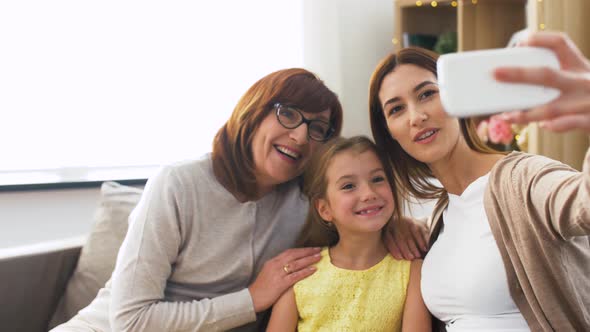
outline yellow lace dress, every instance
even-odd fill
[[[323,258],[316,264],[317,270],[314,274],[294,285],[294,291],[299,317],[298,332],[315,331],[401,331],[402,318],[410,272],[410,261],[398,261],[387,255],[382,261],[367,270],[346,270],[332,265],[329,254],[328,248],[324,248],[321,254]]]

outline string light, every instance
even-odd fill
[[[476,5],[478,1],[479,0],[471,0],[472,4]]]
[[[392,41],[393,44],[396,45],[397,45],[399,41],[398,40],[397,38],[393,38]]]
[[[452,1],[451,4],[452,7],[457,7],[458,5],[457,1]]]
[[[418,6],[418,7],[422,6],[422,1],[416,1],[416,6]]]
[[[432,1],[431,4],[432,7],[437,7],[437,2],[436,1]]]
[[[539,23],[539,30],[545,30],[545,23]],[[546,6],[544,6],[541,4],[539,5],[539,9],[543,10],[542,9]],[[539,3],[542,3],[544,1],[542,0],[537,0]],[[543,14],[541,15],[539,16],[546,16]]]

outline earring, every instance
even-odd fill
[[[323,226],[329,228],[327,229],[332,229],[334,227],[333,223],[326,221],[322,219],[321,222],[321,223]]]

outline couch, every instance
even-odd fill
[[[110,277],[115,263],[117,253],[127,231],[128,217],[141,197],[142,189],[126,186],[113,182],[104,182],[101,187],[100,201],[94,216],[94,223],[91,233],[87,235],[24,247],[13,250],[1,250],[0,255],[0,330],[15,332],[37,332],[45,331],[67,320],[88,304]]]
[[[5,250],[0,251],[0,330],[15,332],[37,332],[46,331],[72,317],[81,309],[89,304],[109,278],[114,268],[118,250],[127,232],[129,215],[140,200],[142,189],[126,186],[113,182],[104,182],[101,187],[100,199],[94,218],[94,224],[89,236],[82,236],[21,248],[13,252]],[[409,204],[405,213],[418,217],[427,216],[432,210],[433,202]]]

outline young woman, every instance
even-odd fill
[[[590,331],[590,222],[590,149],[587,153],[583,173],[545,157],[516,152],[505,155],[487,149],[478,139],[471,119],[450,118],[443,110],[438,93],[436,70],[436,55],[426,50],[409,47],[387,57],[379,64],[372,77],[370,89],[370,115],[373,134],[377,144],[386,149],[394,168],[396,184],[404,193],[423,198],[439,198],[431,223],[430,250],[423,263],[421,288],[425,303],[432,314],[442,322],[448,331],[527,331],[531,330]],[[547,84],[562,90],[561,98],[549,104],[524,113],[506,114],[506,118],[519,121],[546,119],[545,127],[559,130],[583,129],[590,133],[590,64],[565,36],[557,34],[537,34],[529,41],[529,45],[553,48],[561,59],[562,70],[506,68],[497,71],[495,76],[505,81]],[[434,176],[444,188],[437,188],[428,180]]]
[[[120,250],[111,280],[92,303],[69,322],[58,327],[53,331],[201,331],[226,330],[239,327],[243,331],[256,331],[261,320],[256,315],[268,309],[286,289],[314,272],[311,265],[319,260],[319,250],[314,248],[287,249],[295,246],[295,236],[304,224],[307,202],[302,199],[297,181],[313,152],[324,142],[340,133],[342,122],[342,107],[337,97],[312,73],[302,69],[288,69],[275,72],[256,82],[239,101],[227,123],[220,129],[214,141],[213,152],[198,160],[178,163],[164,168],[147,183],[143,197],[131,217],[130,229]],[[289,273],[285,273],[284,266],[289,266]]]
[[[273,308],[268,331],[415,331],[431,331],[430,316],[422,300],[419,287],[421,261],[396,261],[389,255],[383,241],[383,231],[394,213],[399,217],[398,201],[392,191],[393,185],[390,165],[385,157],[367,137],[354,137],[349,139],[338,138],[322,147],[312,159],[304,177],[303,191],[309,200],[309,213],[300,241],[303,245],[322,246],[321,259],[316,266],[317,272],[286,291]]]

